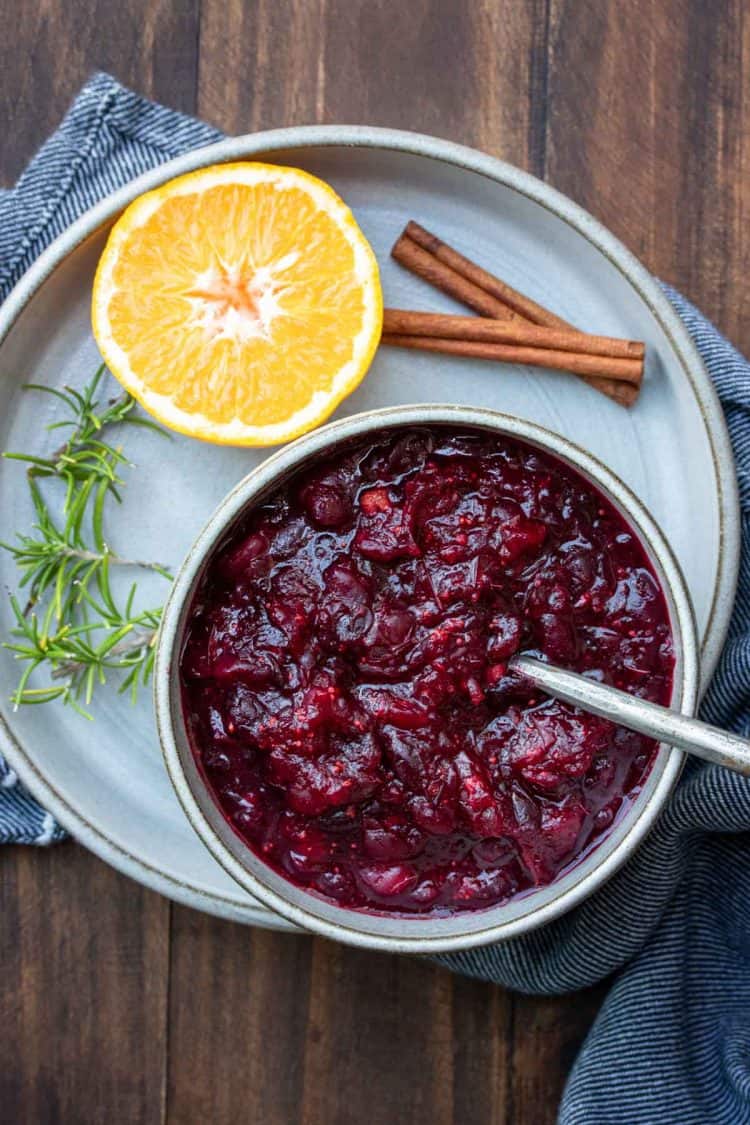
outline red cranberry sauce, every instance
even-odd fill
[[[439,428],[394,431],[344,450],[336,459],[299,474],[252,513],[212,560],[194,604],[181,663],[184,707],[197,759],[218,805],[247,845],[289,880],[345,907],[400,913],[440,914],[487,907],[548,881],[612,824],[623,803],[638,790],[655,752],[654,742],[540,696],[507,670],[508,659],[519,650],[538,654],[648,699],[669,702],[674,656],[665,601],[640,543],[615,509],[583,478],[553,458],[517,441]]]

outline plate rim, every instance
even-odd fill
[[[668,339],[692,391],[704,423],[713,463],[718,496],[719,520],[717,578],[705,633],[701,640],[701,680],[705,688],[718,661],[729,626],[738,576],[740,543],[738,486],[728,431],[718,396],[690,335],[653,276],[621,241],[580,205],[526,171],[473,148],[425,134],[371,126],[315,125],[287,127],[227,138],[180,155],[139,176],[89,209],[43,250],[0,306],[0,347],[30,300],[60,264],[137,196],[167,180],[210,163],[258,157],[289,148],[342,147],[384,149],[423,157],[481,175],[533,201],[565,222],[603,254],[637,293]],[[40,771],[0,715],[0,750],[25,786],[79,842],[120,871],[177,902],[231,920],[278,929],[297,929],[250,899],[246,892],[224,895],[181,881],[129,852],[76,810]]]

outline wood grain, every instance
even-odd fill
[[[0,1121],[9,1125],[93,1125],[102,1122],[159,1122],[163,1119],[165,1092],[169,903],[125,878],[73,843],[50,849],[3,847],[0,853]]]
[[[2,183],[12,183],[35,150],[56,126],[79,88],[95,70],[105,70],[141,92],[190,113],[195,107],[199,0],[69,0],[39,0],[33,4],[19,0],[5,0],[0,6],[0,54],[2,137]]]
[[[566,1079],[591,1024],[595,1018],[609,988],[607,983],[571,996],[545,997],[514,996],[512,1048],[510,1064],[510,1101],[514,1122],[554,1122]]]
[[[425,962],[363,953],[317,939],[314,944],[310,1021],[305,1054],[305,1083],[301,1125],[343,1125],[361,1121],[373,1125],[388,1125],[395,1121],[428,1121],[438,1125],[448,1125],[452,1120],[453,1067],[452,1062],[452,982],[445,973]]]
[[[744,0],[716,0],[708,5],[700,0],[640,0],[634,4],[602,4],[595,0],[551,0],[548,139],[546,170],[549,180],[601,218],[658,275],[680,288],[746,350],[750,348],[750,292],[745,282],[750,264],[750,85],[750,22]]]
[[[522,4],[475,0],[468,4],[445,0],[284,0],[258,0],[254,3],[201,0],[198,113],[229,133],[287,125],[332,122],[380,125],[432,133],[467,144],[475,144],[522,165],[538,165],[544,137],[542,104],[547,0],[527,0]]]
[[[255,930],[214,919],[180,907],[173,907],[169,1020],[168,1125],[190,1125],[194,1122],[262,1122],[266,1125],[286,1125],[297,1120],[303,1091],[305,1045],[310,1026],[310,967],[313,946],[309,937]]]

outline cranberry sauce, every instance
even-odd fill
[[[532,652],[659,703],[669,702],[674,658],[666,604],[642,547],[619,513],[588,482],[555,459],[517,441],[437,428],[394,431],[357,445],[297,476],[253,512],[214,557],[193,606],[181,664],[184,707],[196,757],[224,815],[251,849],[290,880],[346,907],[400,913],[440,914],[487,907],[550,880],[609,826],[644,779],[655,751],[654,742],[539,695],[506,668],[516,651]]]

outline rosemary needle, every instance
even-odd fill
[[[107,443],[102,433],[112,425],[143,426],[165,435],[163,428],[135,414],[136,402],[128,393],[104,403],[98,398],[106,368],[102,365],[83,390],[50,388],[29,384],[28,389],[57,397],[65,406],[68,415],[47,429],[68,431],[64,441],[48,458],[30,453],[4,453],[5,458],[25,462],[35,521],[30,531],[17,534],[15,543],[0,543],[13,557],[21,574],[19,585],[27,599],[24,607],[17,596],[10,597],[14,620],[10,641],[4,644],[25,667],[11,699],[15,706],[61,700],[86,715],[96,687],[106,682],[109,672],[121,673],[120,689],[135,698],[140,685],[147,683],[152,670],[161,609],[135,610],[137,584],[132,585],[124,604],[119,604],[111,586],[111,568],[128,567],[151,571],[171,580],[170,572],[158,563],[122,557],[111,550],[104,535],[104,510],[108,497],[120,502],[121,473],[128,463],[121,447]],[[55,518],[42,491],[42,482],[50,478],[63,484],[62,516]],[[47,669],[51,681],[45,686],[33,686],[30,679],[39,668]]]

